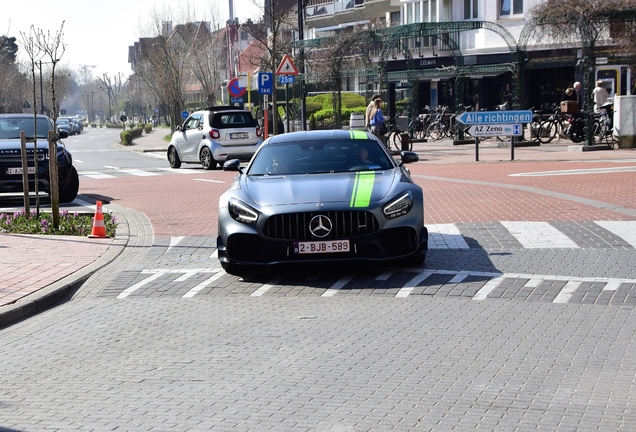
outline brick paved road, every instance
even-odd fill
[[[629,430],[636,421],[633,408],[636,367],[635,255],[629,228],[617,231],[612,223],[634,221],[633,171],[542,176],[513,174],[634,166],[634,162],[517,162],[444,165],[418,164],[410,170],[427,192],[427,223],[435,226],[437,243],[422,268],[310,268],[282,274],[274,270],[237,278],[221,272],[215,258],[216,198],[232,177],[219,171],[182,175],[164,175],[142,180],[133,177],[82,180],[82,193],[107,197],[138,234],[116,264],[99,272],[64,305],[0,332],[1,387],[0,426],[21,430],[67,429],[186,430],[441,430]],[[526,221],[543,223],[552,230],[548,239],[524,238]],[[552,243],[537,248],[538,240]]]

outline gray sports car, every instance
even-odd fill
[[[218,256],[223,267],[228,273],[241,274],[252,266],[297,262],[336,261],[394,261],[404,264],[420,265],[424,260],[428,245],[428,232],[424,224],[424,202],[422,189],[413,182],[404,164],[419,161],[415,152],[402,151],[398,163],[374,136],[364,131],[328,130],[289,133],[275,136],[265,141],[244,171],[239,160],[226,161],[223,170],[238,172],[231,187],[219,199],[219,234],[217,238]]]

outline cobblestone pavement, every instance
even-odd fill
[[[335,431],[400,430],[630,430],[636,419],[633,407],[636,347],[634,201],[636,159],[631,151],[576,153],[553,148],[516,150],[517,161],[505,161],[506,149],[483,147],[480,162],[473,162],[469,150],[421,144],[416,148],[424,162],[409,166],[415,180],[426,190],[426,223],[431,229],[431,247],[424,265],[413,269],[384,266],[272,268],[240,278],[223,273],[215,257],[216,196],[228,186],[231,176],[220,171],[182,170],[190,175],[156,175],[149,181],[133,175],[82,179],[82,195],[104,199],[127,228],[125,246],[109,265],[98,269],[64,304],[0,331],[0,389],[0,426],[15,430],[282,430]]]

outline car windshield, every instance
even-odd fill
[[[391,159],[375,140],[353,140],[333,141],[322,140],[320,141],[309,141],[274,143],[264,146],[255,156],[249,167],[247,174],[257,176],[270,175],[310,174],[393,169],[395,165]]]
[[[34,121],[32,115],[31,117],[13,118],[0,118],[0,139],[19,139],[21,130],[25,132],[27,138],[33,138],[34,134]],[[46,118],[37,118],[37,138],[47,138],[48,132],[51,128],[51,125]]]

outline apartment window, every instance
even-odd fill
[[[523,14],[523,0],[500,0],[500,9],[499,14],[501,18],[509,17],[513,15],[518,15]]]
[[[464,18],[465,20],[476,19],[478,18],[478,0],[464,0]],[[511,1],[509,0],[502,0],[502,2],[505,1]]]

